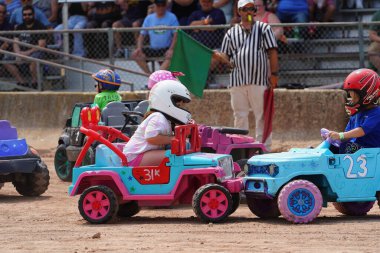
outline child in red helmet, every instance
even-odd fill
[[[349,151],[354,152],[359,148],[371,148],[380,147],[380,109],[377,105],[380,93],[380,78],[374,70],[366,69],[358,69],[349,74],[344,83],[343,89],[348,93],[348,101],[346,104],[346,110],[350,116],[350,119],[344,132],[340,132],[330,131],[329,137],[335,140],[347,141],[346,152]]]

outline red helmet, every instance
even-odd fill
[[[350,114],[348,115],[353,115],[367,105],[372,104],[376,104],[379,98],[380,94],[380,79],[376,72],[370,69],[359,69],[354,71],[348,75],[344,82],[343,89],[347,91],[347,92],[351,90],[356,92],[359,96],[359,100],[356,104],[351,101],[346,103],[346,111]]]

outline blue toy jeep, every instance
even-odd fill
[[[47,190],[49,183],[49,172],[46,165],[41,159],[36,150],[28,146],[25,139],[18,139],[16,128],[12,127],[7,120],[0,120],[0,189],[4,184],[6,182],[12,182],[18,193],[25,196],[38,196],[42,194]]]
[[[351,154],[333,154],[331,146],[332,140],[326,139],[316,149],[306,148],[294,148],[287,152],[261,155],[252,157],[248,162],[248,174],[243,180],[247,203],[251,211],[260,218],[273,218],[281,215],[288,220],[294,223],[308,223],[315,219],[321,211],[322,206],[327,207],[327,202],[333,202],[334,207],[342,214],[356,216],[366,215],[373,206],[380,193],[380,170],[376,168],[380,158],[380,148],[362,148]]]

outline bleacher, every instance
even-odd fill
[[[303,84],[307,86],[322,85],[327,85],[335,83],[342,83],[347,74],[356,69],[362,67],[368,67],[369,65],[366,51],[370,41],[368,37],[368,27],[364,27],[363,33],[361,35],[357,26],[343,26],[335,28],[322,27],[321,37],[310,39],[305,39],[302,43],[303,52],[291,54],[280,54],[281,84],[296,83]],[[363,0],[364,9],[344,9],[337,5],[336,22],[354,22],[358,21],[367,22],[371,21],[372,16],[380,7],[380,1],[368,0]],[[362,45],[358,43],[362,37]],[[365,54],[360,54],[361,48]]]

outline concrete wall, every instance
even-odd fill
[[[329,129],[343,130],[347,120],[344,108],[344,92],[336,90],[291,90],[277,89],[275,92],[275,114],[273,128],[274,138],[284,140],[305,140],[318,138],[320,128],[325,127]],[[40,93],[25,92],[21,93],[15,92],[4,92],[0,94],[0,119],[5,119],[10,120],[12,124],[18,128],[62,128],[75,102],[89,102],[93,101],[95,93],[44,92]],[[194,98],[188,109],[191,111],[196,122],[210,125],[233,126],[233,118],[230,103],[230,98],[228,90],[206,90],[203,99]],[[144,99],[146,96],[146,92],[120,92],[124,100],[133,99]],[[254,134],[254,123],[252,115],[250,115],[251,129],[251,133]]]

